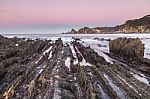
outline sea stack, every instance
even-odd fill
[[[136,58],[143,58],[144,56],[144,45],[140,39],[138,38],[116,38],[118,39],[111,40],[109,44],[110,49],[110,53],[111,52],[115,54],[123,57]]]

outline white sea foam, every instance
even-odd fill
[[[94,40],[92,39],[96,37],[97,38],[113,39],[120,37],[136,38],[138,38],[136,37],[140,38],[145,45],[145,52],[144,57],[150,59],[150,54],[146,54],[149,53],[150,53],[150,34],[43,34],[45,35],[41,34],[31,34],[33,35],[27,34],[5,34],[4,36],[12,38],[13,37],[17,37],[15,36],[23,38],[29,38],[33,39],[40,38],[42,39],[43,38],[54,40],[56,40],[61,37],[62,39],[65,43],[70,43],[68,42],[72,41],[72,37],[75,37],[82,38],[82,41],[80,42],[84,42],[91,45],[96,44],[94,45],[100,44],[107,45],[107,47],[100,47],[100,50],[103,51],[107,52],[109,51],[109,47],[108,46],[109,42],[104,40],[105,41],[100,41]]]

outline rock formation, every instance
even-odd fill
[[[93,48],[89,46],[85,46],[81,43],[78,42],[77,37],[69,43],[64,43],[60,38],[54,42],[50,42],[38,40],[24,40],[17,38],[10,39],[2,37],[1,41],[3,38],[3,43],[1,43],[1,46],[4,46],[4,44],[8,43],[8,45],[5,45],[7,49],[11,47],[14,51],[16,48],[20,54],[19,49],[27,53],[17,57],[22,57],[26,58],[26,62],[18,63],[18,62],[8,65],[8,67],[4,67],[4,65],[0,65],[0,66],[5,68],[3,70],[0,68],[1,72],[5,72],[3,76],[1,76],[0,83],[0,99],[50,99],[48,98],[55,99],[114,99],[149,99],[150,95],[150,85],[148,80],[147,82],[147,78],[150,77],[150,64],[145,63],[139,61],[138,64],[136,60],[133,62],[135,68],[129,69],[130,65],[125,65],[127,66],[122,65],[121,61],[117,60],[112,63],[106,61],[104,57],[99,55]],[[14,59],[18,61],[22,60],[16,58],[16,54],[14,54],[13,57],[9,57],[1,60],[6,63],[9,58]],[[0,52],[5,53],[9,53],[9,49],[5,51],[0,51]],[[142,71],[144,75],[139,75],[139,71]],[[138,40],[131,40],[135,42],[141,42]],[[136,72],[132,71],[135,69],[137,70]],[[137,79],[141,77],[143,79]],[[147,75],[144,74],[147,73]]]
[[[24,72],[25,68],[26,67],[22,64],[27,64],[31,59],[32,58],[36,56],[36,54],[41,53],[42,49],[46,48],[46,46],[48,43],[48,41],[38,40],[26,40],[19,38],[16,37],[12,38],[8,38],[1,36],[0,37],[0,93],[7,84],[11,82],[16,76],[20,75]]]
[[[150,15],[148,15],[141,18],[132,20],[130,20],[126,21],[124,24],[115,26],[116,27],[98,27],[94,28],[84,27],[78,30],[77,31],[73,29],[71,32],[67,32],[67,34],[97,34],[112,33],[150,33]]]
[[[76,34],[78,32],[74,29],[72,29],[70,33],[72,34]]]
[[[114,53],[120,56],[132,58],[143,58],[144,54],[144,44],[142,44],[142,41],[138,38],[118,38],[114,40],[111,40],[109,44],[110,52]]]

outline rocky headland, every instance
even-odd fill
[[[73,29],[69,32],[64,33],[67,34],[107,34],[111,33],[109,34],[116,33],[150,33],[150,15],[147,15],[143,17],[138,19],[129,20],[124,23],[125,24],[114,26],[116,27],[98,27],[94,28],[84,27],[77,30]]]

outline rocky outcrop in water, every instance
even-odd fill
[[[128,64],[128,66],[144,73],[149,75],[150,74],[149,70],[150,72],[150,66],[149,68],[150,63],[150,60],[145,58],[144,57],[144,44],[142,44],[142,40],[141,42],[139,38],[118,38],[116,39],[115,39],[109,42],[110,52],[108,55],[111,57],[113,57],[113,58],[122,62]]]
[[[76,34],[78,32],[74,29],[72,29],[71,32],[71,34]]]
[[[110,52],[111,52],[123,57],[134,58],[143,58],[144,54],[144,45],[140,39],[138,38],[118,38],[114,40],[112,40],[109,42],[109,46]]]

